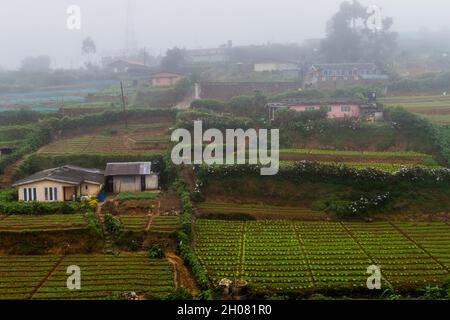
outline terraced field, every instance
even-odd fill
[[[412,152],[379,152],[357,151],[333,150],[319,150],[297,149],[284,149],[280,151],[281,165],[291,165],[297,161],[315,161],[326,164],[343,165],[359,169],[368,168],[374,168],[382,171],[394,173],[404,167],[410,167],[419,166],[431,168],[436,168],[440,166],[433,160],[431,155]]]
[[[168,130],[172,123],[164,123],[160,124],[134,124],[130,125],[128,130],[119,129],[113,126],[109,130],[117,129],[117,134],[96,133],[83,135],[73,138],[62,139],[54,142],[46,146],[39,151],[41,154],[50,155],[83,154],[118,155],[135,154],[161,153],[167,149],[169,145],[170,139],[168,135]]]
[[[246,214],[253,215],[270,217],[271,216],[284,216],[282,217],[290,216],[311,215],[320,216],[321,212],[314,211],[303,207],[291,207],[271,206],[267,205],[245,204],[238,204],[215,202],[203,202],[196,205],[202,213],[203,212],[225,214]]]
[[[147,225],[150,219],[150,216],[146,215],[120,215],[118,217],[121,222],[125,230],[130,231],[138,232],[141,231],[145,231]]]
[[[83,229],[89,227],[83,214],[68,214],[66,215],[49,215],[35,216],[13,215],[5,217],[0,217],[0,232],[12,232],[35,231],[69,230],[76,229]]]
[[[120,256],[104,255],[72,255],[64,257],[58,256],[8,256],[0,257],[0,299],[96,299],[117,298],[122,294],[132,291],[146,295],[151,298],[160,298],[171,292],[174,287],[172,266],[165,260],[153,260],[142,254],[121,254]],[[81,290],[68,290],[66,284],[68,276],[66,268],[72,265],[78,265],[81,270]]]
[[[145,231],[151,220],[150,226],[148,230],[149,232],[166,234],[175,232],[180,226],[180,220],[179,216],[157,216],[153,218],[148,215],[120,215],[118,217],[122,223],[125,230],[130,231],[138,232]]]
[[[153,219],[149,229],[149,232],[160,233],[165,233],[163,234],[171,233],[175,232],[180,226],[180,220],[179,216],[158,216]]]
[[[61,258],[57,256],[4,256],[0,258],[0,300],[9,299],[30,299],[36,289]]]
[[[350,289],[366,287],[367,269],[371,264],[380,267],[383,278],[382,283],[383,287],[393,286],[398,288],[419,287],[436,282],[450,276],[449,268],[450,250],[449,241],[450,225],[441,222],[431,223],[392,223],[388,222],[372,223],[296,222],[284,220],[272,221],[227,221],[198,219],[196,225],[197,234],[196,250],[212,281],[216,284],[224,277],[231,278],[235,276],[248,281],[251,286],[257,290],[293,291],[311,288],[318,289]]]
[[[436,95],[431,95],[429,96],[405,96],[389,97],[381,99],[383,103],[389,106],[400,106],[414,113],[416,113],[426,118],[435,123],[442,124],[450,124],[450,96]]]

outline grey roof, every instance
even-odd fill
[[[146,175],[151,174],[151,162],[125,162],[123,163],[108,163],[105,172],[105,176],[109,176],[140,175]]]
[[[61,167],[49,169],[42,171],[36,173],[26,178],[20,180],[14,183],[13,186],[17,186],[45,180],[61,182],[76,185],[78,185],[84,182],[88,182],[96,184],[104,184],[104,171],[97,169],[92,169],[84,168],[76,166],[67,165]]]
[[[333,64],[314,64],[312,67],[316,69],[326,69],[331,70],[329,69],[338,70],[342,70],[363,69],[375,69],[377,68],[375,64],[373,63],[337,63]]]

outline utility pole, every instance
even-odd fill
[[[128,129],[128,122],[126,108],[126,103],[124,93],[123,87],[123,83],[121,80],[120,84],[121,88],[121,92],[123,108],[125,123],[125,128]]]

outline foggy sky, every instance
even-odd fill
[[[132,4],[135,34],[139,47],[145,47],[153,54],[163,54],[167,48],[175,46],[189,48],[202,48],[215,47],[231,39],[234,45],[259,44],[270,42],[283,43],[293,42],[300,43],[305,39],[323,37],[327,20],[337,11],[341,0],[130,0]],[[81,42],[86,36],[91,36],[97,44],[97,56],[121,51],[125,46],[125,32],[127,5],[127,0],[2,0],[0,4],[0,68],[17,68],[24,57],[45,54],[51,55],[54,67],[78,67],[85,59],[81,54]],[[424,26],[431,30],[437,30],[450,26],[449,16],[450,10],[450,0],[360,0],[365,5],[375,4],[382,8],[384,15],[393,17],[395,22],[394,30],[401,32],[415,31]],[[78,31],[69,31],[66,27],[68,5],[79,5],[82,11],[82,28]]]

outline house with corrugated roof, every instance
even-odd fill
[[[159,179],[158,174],[152,171],[152,162],[126,162],[124,163],[108,163],[105,170],[106,184],[107,191],[115,193],[126,192],[136,192],[154,190],[158,189],[159,185]]]
[[[336,84],[351,84],[366,83],[381,82],[389,80],[389,76],[382,70],[373,63],[335,63],[333,64],[315,64],[311,66],[306,78],[306,84],[310,87],[314,87],[323,88],[330,84],[334,85],[336,90]]]
[[[99,169],[91,169],[68,165],[64,166],[45,170],[36,173],[26,178],[19,180],[12,185],[18,189],[18,197],[19,201],[55,202],[58,201],[71,201],[78,197],[85,196],[97,196],[102,189],[104,184],[104,172]]]

